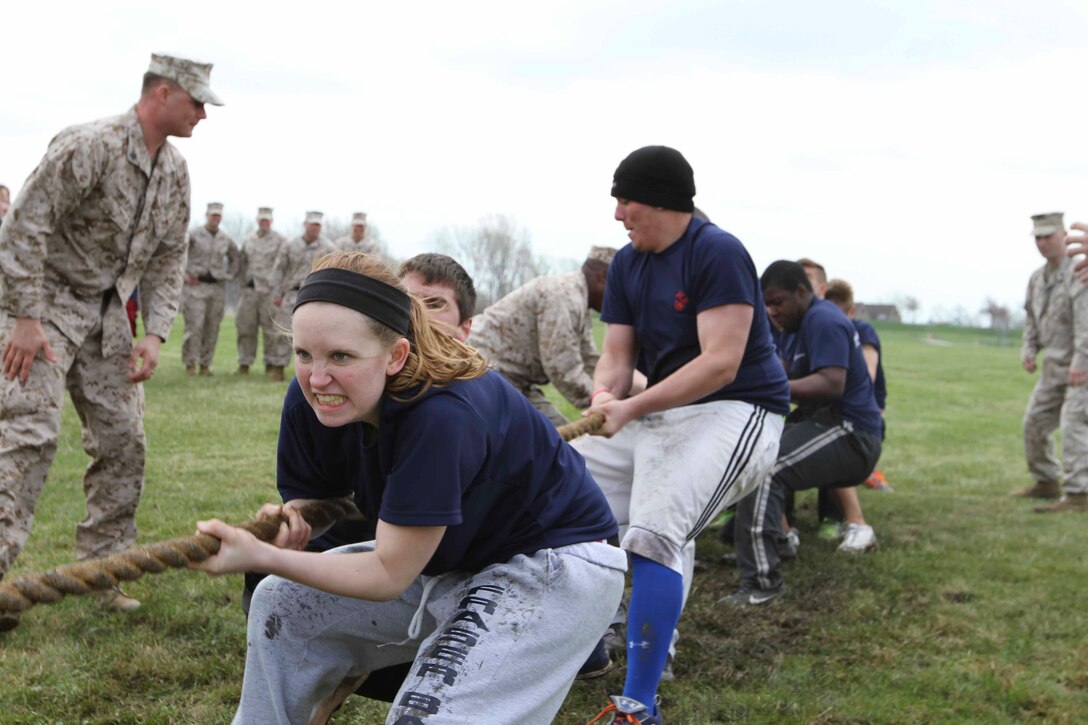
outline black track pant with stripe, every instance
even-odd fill
[[[782,582],[776,541],[784,535],[780,525],[786,492],[815,488],[856,486],[865,480],[875,467],[881,453],[881,440],[879,435],[856,429],[849,423],[829,424],[812,420],[787,422],[781,439],[778,458],[768,478],[738,505],[735,529],[735,542],[742,585],[758,589],[776,588]]]

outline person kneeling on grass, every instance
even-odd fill
[[[196,567],[215,574],[256,570],[271,573],[256,589],[250,611],[246,668],[236,723],[306,722],[325,698],[344,683],[352,687],[368,671],[414,661],[385,722],[492,722],[551,723],[578,671],[610,622],[623,591],[625,553],[602,542],[617,532],[617,523],[582,460],[561,438],[555,428],[473,350],[430,327],[424,310],[382,263],[366,255],[337,253],[320,259],[297,295],[292,322],[298,382],[323,425],[334,427],[360,421],[367,425],[363,477],[344,475],[360,482],[354,491],[313,489],[311,496],[261,510],[285,512],[287,522],[272,545],[218,521],[199,522],[198,530],[222,540],[221,552]],[[342,547],[325,554],[299,551],[314,534],[295,509],[306,501],[350,493],[366,516],[378,519],[376,541]]]
[[[725,600],[736,607],[765,604],[786,591],[779,569],[782,509],[787,492],[816,487],[854,488],[870,475],[880,457],[882,421],[861,349],[859,336],[851,322],[833,303],[816,298],[801,264],[783,260],[772,263],[759,279],[768,314],[779,333],[776,337],[778,352],[787,369],[791,399],[797,405],[786,420],[777,459],[766,481],[739,503],[736,516],[735,539],[741,587]],[[865,521],[857,495],[840,499],[847,530],[838,551],[858,553],[876,548],[875,532]]]

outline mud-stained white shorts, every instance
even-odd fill
[[[783,417],[754,405],[738,401],[717,401],[650,414],[625,426],[614,437],[584,436],[571,443],[585,457],[589,471],[603,491],[620,526],[623,548],[684,574],[684,549],[725,508],[737,502],[760,484],[774,464],[783,427]]]

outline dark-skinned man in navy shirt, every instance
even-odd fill
[[[860,485],[873,471],[881,451],[881,417],[856,330],[848,318],[834,304],[817,298],[801,264],[783,260],[772,263],[760,278],[766,309],[775,327],[778,352],[788,373],[791,399],[796,406],[787,418],[776,462],[768,479],[739,505],[735,537],[742,586],[725,600],[736,606],[758,605],[772,600],[786,589],[779,567],[778,540],[782,538],[781,523],[783,502],[788,492],[817,487],[846,487]],[[861,552],[876,548],[876,539],[871,526],[866,523],[859,505],[844,505],[845,534],[840,551]]]

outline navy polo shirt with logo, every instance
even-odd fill
[[[696,315],[705,310],[734,303],[752,306],[753,316],[743,357],[734,381],[696,402],[736,400],[758,405],[774,413],[785,414],[789,409],[789,388],[785,372],[777,357],[755,265],[740,240],[713,224],[693,217],[683,236],[661,253],[637,252],[629,243],[616,254],[608,274],[601,318],[604,322],[633,326],[639,348],[637,369],[647,376],[649,385],[657,384],[700,354]]]
[[[832,407],[839,418],[850,422],[854,426],[880,436],[884,424],[877,406],[872,382],[862,354],[860,337],[853,324],[835,304],[814,297],[803,317],[798,331],[780,335],[780,348],[784,364],[788,369],[789,379],[794,380],[806,377],[824,368],[833,367],[846,369],[846,381],[841,398],[833,401],[812,401],[799,404],[797,412],[803,414]]]

